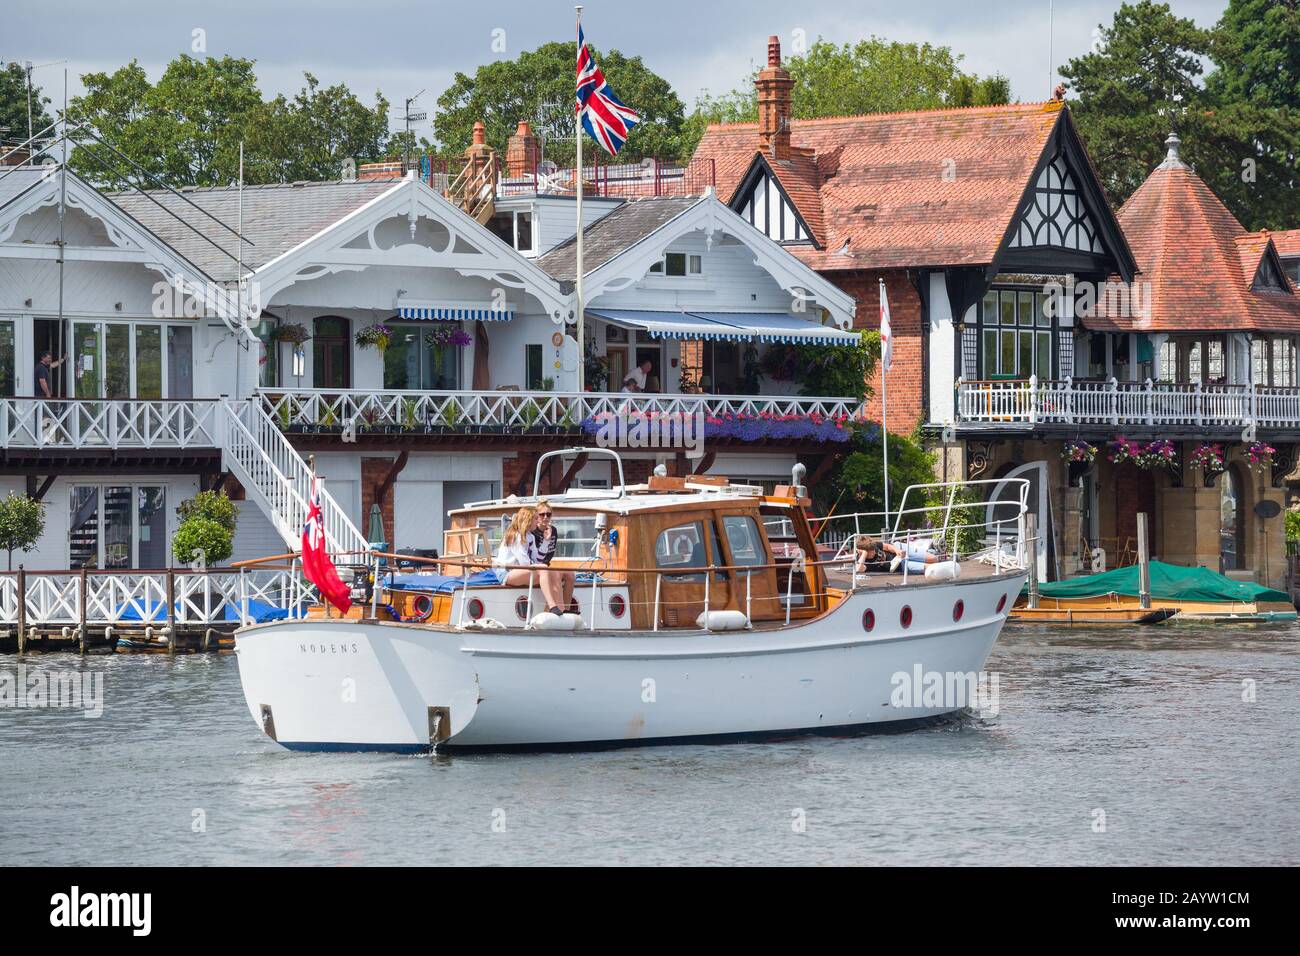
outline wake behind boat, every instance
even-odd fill
[[[530,565],[504,583],[491,562],[519,509],[535,507],[543,498],[496,499],[453,510],[443,558],[423,563],[434,573],[400,574],[379,564],[397,556],[369,555],[353,593],[362,600],[343,618],[318,605],[307,618],[244,626],[236,634],[241,679],[250,713],[267,734],[289,749],[418,751],[430,749],[596,746],[849,730],[927,720],[967,708],[979,673],[1026,578],[1020,540],[1027,487],[1019,488],[1018,508],[1001,507],[977,553],[964,556],[926,553],[907,524],[933,523],[929,537],[950,542],[963,516],[988,504],[959,501],[954,484],[910,487],[891,528],[871,545],[898,553],[897,571],[864,564],[858,534],[820,559],[800,479],[771,493],[710,476],[652,477],[645,485],[625,486],[618,456],[606,449],[571,449],[566,453],[612,454],[620,480],[613,489],[571,491],[549,499],[560,543],[550,565]],[[540,581],[556,572],[577,578],[571,606],[547,608]]]

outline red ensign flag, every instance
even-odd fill
[[[302,555],[304,574],[309,581],[318,588],[323,598],[345,614],[351,605],[349,588],[342,582],[332,561],[328,555],[323,520],[318,501],[319,491],[319,479],[313,476],[309,510],[302,537]]]

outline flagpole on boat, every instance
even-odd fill
[[[887,410],[887,373],[889,369],[892,329],[888,327],[886,289],[882,277],[879,282],[880,314],[882,321],[886,323],[882,329],[885,339],[882,346],[881,361],[882,429],[882,457],[884,492],[885,527],[889,529],[889,512],[890,508],[889,491]]]
[[[577,392],[585,391],[585,340],[583,286],[584,261],[583,256],[583,162],[582,111],[580,105],[575,102],[575,133],[576,155],[575,165],[576,191],[576,311],[577,371]],[[582,5],[576,5],[576,26],[575,37],[580,33]],[[577,41],[575,64],[581,55],[581,42]]]

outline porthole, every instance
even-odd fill
[[[415,617],[420,620],[424,620],[430,617],[433,610],[433,598],[428,595],[422,594],[416,596],[412,602],[412,610]]]
[[[913,617],[913,613],[910,605],[905,605],[900,612],[900,624],[905,629],[909,628],[912,622]]]
[[[1003,594],[1000,598],[996,609],[996,613],[1002,613],[1005,607],[1007,599],[1007,595]]]
[[[483,617],[484,611],[484,606],[481,600],[477,598],[471,598],[467,605],[467,612],[472,620],[477,620]]]
[[[609,610],[612,616],[616,619],[620,619],[624,616],[626,609],[626,603],[622,595],[616,594],[609,599]]]
[[[525,621],[528,619],[529,607],[529,600],[527,596],[522,595],[517,598],[515,605],[515,612],[520,621]]]
[[[954,605],[952,614],[954,623],[960,621],[964,613],[964,602],[962,599],[958,599]]]
[[[862,619],[862,626],[865,632],[869,632],[873,630],[875,621],[874,611],[869,608],[863,612]]]

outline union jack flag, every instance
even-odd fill
[[[612,155],[616,154],[626,141],[631,129],[640,122],[639,114],[622,103],[613,92],[587,46],[581,24],[578,28],[578,52],[576,68],[576,96],[575,111],[579,116],[583,126],[596,142]]]

